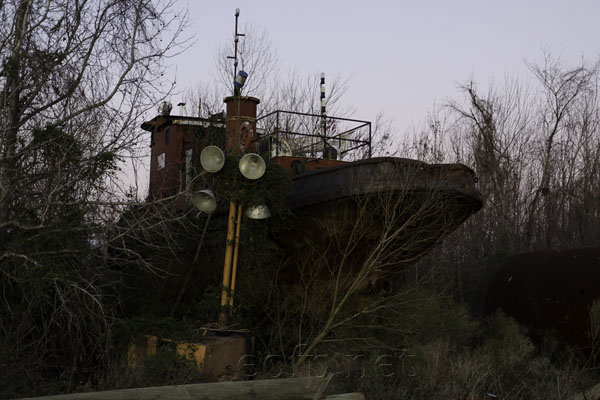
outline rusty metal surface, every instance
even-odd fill
[[[392,226],[394,240],[386,244],[390,257],[386,258],[386,269],[381,271],[382,276],[400,271],[406,267],[415,263],[468,218],[482,208],[482,196],[475,187],[474,171],[461,164],[429,164],[415,160],[388,157],[369,159],[296,175],[292,178],[296,192],[287,199],[297,216],[290,232],[281,235],[279,240],[288,253],[301,260],[308,248],[336,257],[330,243],[349,243],[353,240],[351,259],[358,267],[369,252],[381,239],[383,232]],[[357,227],[361,232],[359,240],[355,235]]]
[[[420,161],[408,159],[388,157],[368,159],[303,173],[292,178],[295,188],[295,194],[289,197],[289,204],[296,209],[300,209],[355,196],[388,191],[395,191],[418,190],[444,192],[465,198],[473,203],[474,212],[480,209],[482,205],[482,196],[475,187],[474,172],[469,168],[461,164],[430,164]]]
[[[151,152],[150,168],[149,193],[155,198],[159,198],[175,194],[180,189],[180,168],[182,148],[183,134],[181,127],[176,125],[169,124],[154,133],[154,140]],[[158,164],[158,156],[164,153],[165,163],[164,167],[159,169]]]
[[[151,145],[149,192],[149,198],[158,199],[173,195],[185,189],[187,184],[186,165],[186,152],[192,149],[192,161],[198,158],[201,151],[209,142],[210,131],[216,134],[212,136],[222,136],[224,141],[225,124],[218,121],[204,118],[181,116],[159,116],[143,123],[141,127],[151,133]],[[165,167],[158,169],[158,157],[164,153]],[[192,165],[195,171],[199,170],[197,165]]]
[[[224,150],[229,152],[238,153],[242,153],[246,143],[246,139],[241,128],[242,123],[247,122],[251,125],[249,132],[252,141],[256,141],[258,138],[256,131],[256,125],[257,105],[261,102],[257,98],[245,96],[231,96],[224,99],[226,106],[226,130],[227,136]],[[251,149],[254,151],[254,144]]]

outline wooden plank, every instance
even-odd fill
[[[322,382],[318,389],[314,394],[312,398],[312,400],[317,400],[321,399],[330,382],[333,377],[333,374],[329,374]]]
[[[596,384],[596,385],[582,392],[573,395],[568,398],[567,400],[578,400],[599,399],[600,397],[600,384]]]
[[[247,381],[210,383],[183,385],[138,388],[118,390],[38,397],[34,399],[61,400],[168,400],[190,400],[194,399],[203,400],[247,399],[282,400],[294,400],[311,399],[324,382],[325,377],[310,377],[306,378],[293,378]]]
[[[365,396],[361,393],[356,392],[354,393],[350,393],[331,395],[327,396],[324,400],[365,400]]]

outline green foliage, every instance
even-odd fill
[[[460,311],[461,307],[449,302],[445,306],[449,313],[459,317],[454,321],[454,325],[463,325],[462,329],[471,339],[468,343],[461,340],[456,341],[443,327],[446,320],[444,316],[439,330],[434,329],[442,314],[432,315],[424,312],[423,318],[432,320],[429,325],[434,330],[425,338],[415,337],[401,348],[372,351],[354,359],[361,362],[339,367],[338,390],[343,391],[360,391],[369,399],[407,398],[414,399],[448,398],[475,399],[485,398],[488,393],[507,399],[536,399],[561,398],[592,381],[592,374],[585,370],[582,363],[571,357],[561,364],[552,363],[548,354],[539,353],[516,321],[497,313],[478,324]]]
[[[217,193],[242,206],[243,213],[240,235],[235,310],[238,317],[242,320],[250,321],[245,317],[250,311],[252,301],[246,301],[257,297],[256,289],[264,285],[268,285],[273,276],[270,271],[276,268],[282,256],[281,250],[276,242],[279,234],[287,228],[291,223],[293,216],[285,199],[292,191],[292,185],[287,171],[277,164],[268,162],[265,174],[258,180],[248,180],[241,175],[238,167],[239,157],[229,155],[223,169],[212,177],[212,182]],[[220,231],[219,242],[214,244],[224,251],[226,226],[226,211],[229,207],[223,207],[223,214],[215,216],[211,222],[211,232]],[[253,220],[246,217],[245,213],[248,207],[257,204],[267,204],[271,213],[271,217],[263,220]],[[218,269],[219,284],[222,270]],[[216,237],[216,234],[208,234],[207,237]]]
[[[33,139],[30,145],[37,149],[40,155],[44,157],[47,161],[54,160],[65,159],[67,165],[78,165],[84,153],[82,146],[74,137],[58,127],[51,125],[47,125],[43,128],[33,128]]]
[[[171,14],[171,4],[161,5],[153,1],[129,2],[127,7],[117,2],[80,3],[75,9],[60,1],[48,1],[40,8],[40,3],[18,1],[2,4],[0,11],[4,23],[0,29],[0,58],[1,90],[5,95],[1,105],[2,125],[0,142],[0,294],[0,398],[9,398],[71,391],[86,385],[103,374],[111,363],[111,331],[122,300],[123,278],[104,245],[119,207],[107,203],[114,197],[113,185],[121,154],[134,155],[142,141],[141,133],[135,127],[148,107],[164,96],[159,81],[163,71],[160,62],[177,44],[177,37],[186,23],[185,13]],[[164,37],[173,25],[178,25],[168,39]]]
[[[49,247],[44,251],[38,248],[38,260],[7,260],[1,265],[6,278],[2,283],[3,296],[0,311],[0,356],[5,370],[11,375],[3,377],[0,392],[8,396],[66,391],[89,377],[90,371],[107,366],[111,324],[110,319],[117,302],[112,289],[114,277],[100,265],[95,265],[93,254],[85,253],[83,248],[77,253],[67,250],[68,256]]]
[[[118,163],[123,160],[112,150],[101,150],[95,153],[90,152],[82,138],[76,137],[76,134],[51,124],[47,124],[44,128],[37,127],[32,130],[32,139],[28,146],[30,149],[29,158],[26,162],[34,166],[41,165],[52,168],[59,168],[63,171],[64,179],[72,179],[75,173],[79,174],[76,180],[94,182],[113,173],[118,170]]]
[[[104,255],[94,243],[102,230],[93,220],[98,208],[78,202],[86,195],[80,190],[90,183],[94,184],[116,167],[116,158],[108,153],[96,156],[97,162],[86,158],[84,147],[81,141],[58,127],[48,125],[42,129],[34,129],[22,176],[37,177],[34,187],[15,189],[12,218],[17,221],[0,230],[0,271],[2,275],[0,307],[0,355],[5,369],[10,370],[14,376],[4,381],[0,391],[8,395],[67,391],[89,376],[92,370],[106,366],[110,341],[111,319],[118,303],[118,276],[106,267]]]
[[[270,163],[263,177],[255,181],[250,181],[241,175],[238,168],[239,157],[227,157],[225,167],[218,174],[212,174],[207,178],[215,192],[220,196],[219,207],[211,217],[197,264],[192,264],[207,216],[199,213],[199,218],[194,218],[197,212],[189,205],[182,209],[180,198],[147,207],[130,207],[121,218],[118,228],[127,234],[124,242],[115,247],[115,251],[126,254],[132,250],[146,262],[160,269],[158,273],[136,270],[139,261],[136,257],[126,258],[120,268],[125,267],[125,278],[128,289],[125,294],[127,315],[152,315],[158,318],[168,315],[189,271],[191,280],[175,316],[194,320],[203,325],[216,320],[220,295],[227,226],[228,199],[242,205],[244,214],[241,227],[238,267],[238,296],[242,299],[248,277],[260,272],[265,265],[275,263],[280,251],[273,240],[292,218],[284,197],[291,191],[291,183],[287,174],[279,165]],[[271,218],[258,221],[247,218],[245,212],[255,199],[267,204],[272,214]],[[244,303],[236,300],[236,306]]]
[[[223,169],[212,177],[216,192],[241,205],[245,209],[258,201],[262,201],[268,206],[271,211],[272,217],[265,221],[271,228],[281,227],[291,215],[289,208],[285,200],[286,196],[292,192],[292,184],[289,178],[289,171],[287,171],[279,165],[267,160],[267,167],[265,173],[260,179],[252,180],[247,179],[241,175],[238,165],[239,165],[240,156],[229,155],[226,159]]]

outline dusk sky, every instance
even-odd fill
[[[280,68],[282,72],[292,68],[302,74],[324,72],[332,75],[336,73],[351,77],[349,89],[343,103],[356,107],[355,118],[372,120],[380,110],[392,119],[399,132],[405,132],[412,124],[423,120],[434,104],[443,105],[449,98],[458,96],[458,85],[472,77],[482,87],[492,80],[500,84],[506,75],[517,75],[530,80],[525,62],[541,61],[543,48],[570,65],[580,62],[582,57],[591,62],[597,59],[600,52],[598,17],[600,13],[600,2],[589,0],[538,0],[518,1],[514,0],[362,1],[232,1],[204,2],[179,0],[177,6],[189,8],[192,25],[188,33],[195,33],[195,44],[183,54],[170,61],[177,66],[177,89],[182,90],[201,81],[208,82],[213,74],[215,49],[226,40],[231,40],[235,8],[241,8],[240,23],[251,23],[266,30],[280,55]],[[171,100],[175,104],[181,100],[176,94]]]

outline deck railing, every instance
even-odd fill
[[[266,142],[272,157],[287,155],[315,158],[334,158],[352,161],[371,157],[371,122],[347,118],[335,117],[289,111],[277,110],[257,119],[257,129],[261,136],[261,141]]]

